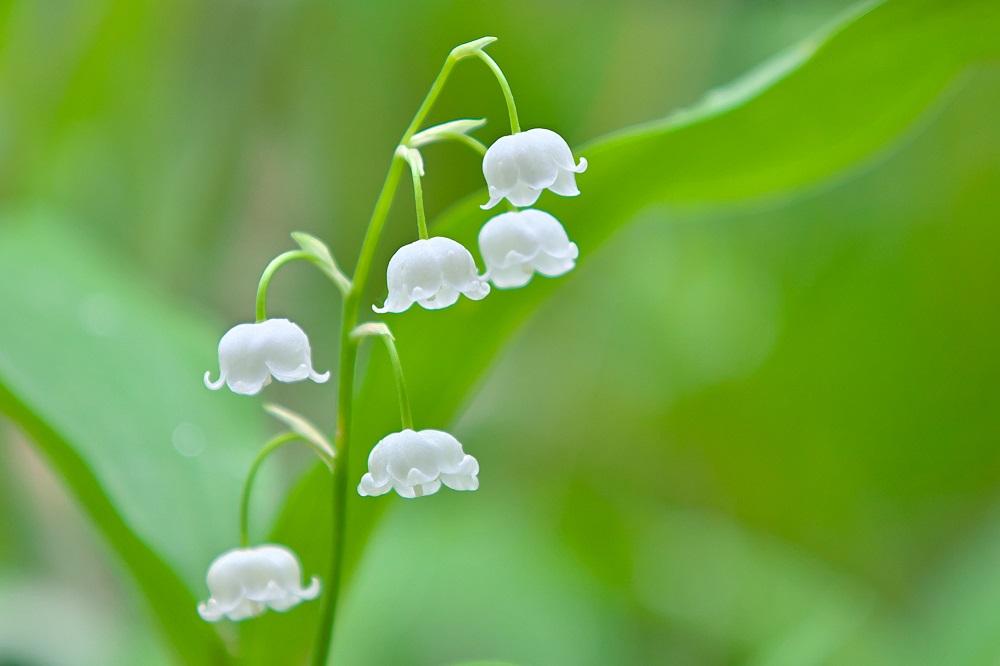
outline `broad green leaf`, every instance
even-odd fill
[[[212,558],[237,544],[238,505],[242,480],[262,439],[260,413],[254,402],[204,389],[201,376],[207,369],[218,372],[214,352],[220,331],[169,301],[108,258],[70,226],[58,226],[39,214],[4,217],[0,228],[0,302],[0,410],[22,428],[36,444],[136,580],[178,656],[186,663],[221,663],[226,653],[214,629],[196,615],[196,602],[207,594],[203,577]],[[254,491],[268,497],[266,483]]]
[[[923,0],[915,2],[865,3],[839,23],[782,54],[724,88],[710,92],[702,103],[657,121],[594,141],[575,152],[589,160],[591,169],[579,177],[581,199],[562,199],[545,193],[538,205],[563,220],[585,263],[612,234],[650,205],[716,205],[792,192],[833,177],[877,155],[913,127],[967,66],[1000,55],[1000,5],[984,1]],[[496,290],[484,303],[465,303],[436,313],[414,310],[391,320],[412,394],[416,427],[445,427],[453,420],[503,346],[532,311],[557,289],[560,281],[537,278],[527,288],[510,292]],[[360,478],[368,450],[379,438],[399,427],[394,410],[392,376],[387,363],[375,354],[358,401],[353,428],[352,479]],[[308,509],[316,520],[324,520],[329,488],[323,474],[315,473],[307,477],[287,504],[275,537],[296,547],[305,561],[320,565],[328,560],[328,537],[301,518]],[[474,248],[476,232],[490,215],[477,207],[487,198],[482,192],[453,207],[436,223],[434,231]],[[351,525],[349,565],[358,559],[366,535],[377,515],[393,499],[360,500],[351,495],[349,510]],[[262,629],[261,644],[272,642]]]

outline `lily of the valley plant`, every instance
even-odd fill
[[[499,66],[483,49],[496,39],[489,36],[454,48],[394,152],[384,187],[375,205],[353,277],[344,275],[326,244],[306,233],[291,234],[299,248],[279,255],[266,266],[258,286],[255,322],[237,324],[219,342],[219,376],[214,382],[207,371],[204,384],[215,391],[224,385],[237,394],[256,395],[273,380],[326,382],[330,374],[314,370],[307,334],[293,321],[267,318],[267,293],[271,279],[280,267],[295,260],[309,261],[330,278],[342,296],[336,431],[332,441],[306,419],[285,408],[271,405],[264,407],[288,429],[264,444],[248,471],[240,509],[240,546],[219,555],[207,570],[208,599],[196,609],[206,621],[243,621],[270,610],[284,612],[321,595],[323,607],[313,658],[315,664],[327,663],[341,582],[347,492],[355,484],[361,496],[378,496],[394,491],[404,499],[432,495],[443,487],[469,492],[478,488],[479,463],[452,434],[436,429],[415,430],[399,356],[390,328],[383,322],[358,323],[362,312],[402,314],[415,304],[432,311],[454,305],[462,296],[476,302],[489,296],[491,285],[502,289],[524,287],[536,273],[549,278],[564,275],[573,268],[579,252],[556,217],[540,210],[517,208],[534,205],[545,189],[566,197],[579,194],[574,176],[587,168],[586,160],[575,161],[567,143],[555,131],[539,128],[521,131],[512,92]],[[249,501],[256,473],[269,454],[291,442],[303,443],[329,468],[333,478],[332,554],[327,577],[310,576],[307,583],[298,557],[282,544],[250,544]],[[422,180],[426,174],[421,148],[445,141],[461,142],[479,153],[489,195],[486,210],[507,199],[511,209],[486,221],[479,234],[479,250],[485,272],[480,273],[472,252],[453,239],[429,235],[423,205]],[[373,444],[368,459],[368,472],[360,479],[348,479],[355,369],[359,345],[365,337],[378,337],[385,343],[398,388],[401,428]],[[456,62],[478,58],[494,74],[506,100],[511,132],[488,148],[470,134],[486,121],[461,119],[420,130]],[[387,295],[381,306],[363,302],[375,253],[403,172],[411,174],[415,202],[417,239],[398,249],[387,264]]]

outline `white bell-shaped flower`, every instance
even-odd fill
[[[487,151],[483,160],[483,171],[488,187],[490,201],[480,207],[484,209],[492,208],[505,197],[516,207],[532,206],[545,188],[563,196],[575,196],[579,194],[574,175],[587,169],[587,160],[582,158],[576,165],[571,151],[565,140],[556,133],[548,129],[536,128],[498,139]]]
[[[369,472],[363,476],[358,488],[359,494],[363,496],[378,496],[394,490],[403,498],[413,498],[436,493],[443,484],[455,490],[476,490],[479,485],[478,479],[479,465],[475,458],[465,454],[461,444],[450,434],[436,430],[426,430],[416,431],[408,429],[390,434],[378,442],[369,455],[368,462]]]
[[[308,338],[300,327],[286,319],[269,319],[262,322],[241,324],[230,329],[221,339],[218,350],[221,377],[213,383],[210,379],[210,372],[206,372],[204,378],[205,386],[217,391],[225,382],[233,392],[246,395],[255,395],[274,378],[285,383],[310,379],[321,384],[329,379],[330,372],[319,374],[312,368],[311,353]]]
[[[479,246],[486,266],[488,279],[496,286],[502,288],[522,287],[530,281],[535,272],[547,277],[557,277],[565,274],[574,268],[579,252],[576,244],[570,241],[561,223],[549,213],[534,209],[503,213],[490,219],[482,228],[479,234]]]
[[[216,622],[227,616],[233,622],[260,615],[270,609],[280,612],[285,612],[303,601],[316,598],[320,591],[319,577],[313,577],[308,587],[303,587],[300,563],[295,554],[284,546],[264,544],[256,547],[234,549],[222,554],[212,562],[207,575],[207,584],[212,597],[198,605],[198,612],[203,619],[210,622]]]
[[[429,310],[441,309],[454,304],[461,293],[473,300],[480,300],[490,293],[490,285],[478,274],[475,262],[470,252],[456,241],[441,236],[416,241],[400,248],[389,261],[387,272],[388,295],[382,309],[373,305],[373,311],[380,313],[401,313],[416,303]]]

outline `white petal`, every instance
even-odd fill
[[[567,143],[560,135],[550,130],[542,128],[536,128],[523,133],[529,135],[538,152],[543,153],[556,165],[562,169],[575,170],[572,152]],[[580,171],[586,170],[586,160],[581,160],[583,167]]]
[[[221,374],[218,380],[214,382],[210,381],[210,371],[206,371],[204,378],[204,383],[206,387],[212,390],[217,390],[222,387],[225,382],[225,376]]]
[[[206,602],[199,603],[197,610],[200,616],[205,620],[209,622],[218,622],[225,614],[220,610],[218,605],[214,599],[210,599]]]
[[[491,185],[488,189],[489,191],[490,200],[485,204],[483,204],[479,207],[484,210],[490,209],[497,205],[509,193],[505,191],[501,191]]]
[[[559,168],[550,145],[544,138],[540,141],[540,136],[537,132],[545,132],[557,136],[547,130],[539,130],[535,129],[517,134],[512,137],[517,149],[516,154],[517,176],[519,181],[535,189],[544,189],[553,183],[557,177]]]
[[[312,600],[319,596],[321,589],[321,584],[319,576],[313,576],[308,587],[299,590],[297,594],[301,600]]]
[[[537,239],[525,222],[529,219],[523,214],[529,211],[503,213],[490,219],[481,229],[478,238],[479,248],[488,270],[492,271],[496,269],[524,262],[537,254],[539,247]]]
[[[514,187],[518,180],[519,140],[514,136],[505,136],[500,138],[489,147],[483,159],[483,172],[485,180],[491,188],[495,188],[504,195]]]
[[[535,258],[533,265],[536,272],[546,277],[559,277],[571,271],[575,266],[575,262],[573,259],[553,257],[546,254],[542,254]]]
[[[451,306],[458,301],[460,295],[459,291],[450,285],[444,284],[438,289],[436,293],[423,297],[417,299],[417,303],[426,309],[431,310],[436,310]]]
[[[358,491],[361,496],[379,496],[389,492],[392,488],[392,483],[390,482],[379,484],[375,482],[371,473],[367,473],[363,477],[358,487]]]
[[[269,384],[271,379],[270,375],[266,372],[266,365],[264,373],[261,377],[247,380],[231,378],[227,379],[227,384],[231,391],[238,394],[245,395],[255,395],[261,391],[263,387]]]
[[[475,301],[481,300],[487,296],[490,292],[490,285],[483,279],[478,279],[467,287],[462,293],[468,298]]]
[[[528,284],[534,275],[534,268],[529,264],[516,264],[508,267],[495,269],[490,274],[490,279],[496,287],[503,289],[519,288]]]
[[[414,485],[413,488],[415,498],[434,494],[441,488],[442,482],[436,478],[435,479],[426,483]]]
[[[515,187],[511,190],[507,196],[508,200],[515,206],[520,207],[525,207],[534,205],[541,193],[541,189],[534,189],[525,183],[519,181]]]
[[[457,491],[473,491],[479,488],[479,482],[477,477],[473,476],[457,474],[441,474],[441,481],[448,487]]]
[[[551,191],[562,196],[578,196],[580,193],[575,181],[575,174],[572,170],[560,169],[558,176],[550,187]]]

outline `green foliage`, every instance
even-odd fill
[[[256,401],[206,392],[198,377],[216,364],[212,350],[223,329],[163,295],[54,214],[7,214],[0,225],[0,305],[0,409],[23,429],[48,459],[136,581],[177,657],[185,663],[221,663],[230,659],[216,631],[194,613],[210,558],[235,545],[240,485],[264,433]],[[868,4],[683,112],[593,141],[577,150],[592,166],[579,180],[583,196],[577,201],[544,196],[539,205],[564,220],[586,264],[602,245],[653,206],[717,210],[812,187],[886,155],[971,64],[1000,56],[1000,9],[995,2],[918,1]],[[551,549],[546,525],[500,524],[517,539],[501,540],[512,558],[539,566],[513,578],[521,589],[534,589],[529,617],[561,614],[592,628],[595,647],[605,626],[636,621],[624,611],[588,612],[578,590],[588,588],[588,570],[629,599],[601,603],[629,605],[693,636],[699,645],[718,644],[753,663],[825,663],[857,631],[857,607],[882,619],[851,648],[874,664],[911,638],[941,604],[957,610],[940,640],[963,655],[963,664],[996,652],[993,596],[1000,576],[994,572],[980,591],[964,572],[993,570],[981,553],[996,550],[994,537],[970,545],[912,605],[916,618],[891,616],[879,608],[873,592],[771,539],[706,513],[619,506],[599,494],[581,502],[599,507],[609,543],[593,547],[588,516],[566,516],[558,529],[567,543]],[[529,288],[437,312],[413,311],[391,321],[411,389],[416,427],[445,427],[459,416],[508,342],[560,284],[537,279]],[[393,499],[352,499],[350,547],[359,586],[387,605],[395,602],[393,583],[406,577],[398,546],[420,564],[451,563],[426,576],[426,594],[441,594],[451,572],[472,561],[481,578],[490,576],[490,529],[445,501],[428,500],[424,519],[408,505],[384,524],[394,536],[372,541],[373,565],[357,565],[372,528]],[[272,537],[300,553],[307,575],[325,570],[330,515],[328,474],[317,467],[292,491]],[[241,660],[252,663],[292,662],[308,653],[319,604],[305,604],[289,616],[272,614],[240,627]],[[358,402],[351,479],[359,479],[368,445],[398,427],[391,370],[381,353],[372,356]],[[477,207],[486,197],[481,192],[447,211],[432,229],[469,245],[488,215]],[[691,425],[709,410],[690,408],[674,416],[674,429],[724,443],[766,438],[767,427],[750,434],[728,431],[725,423]],[[557,657],[559,641],[571,639],[554,628],[552,637],[520,635],[524,648],[505,655],[527,663],[541,654]],[[363,599],[349,604],[344,634],[382,616],[384,606]],[[294,239],[336,275],[338,270],[325,245],[307,233]],[[503,593],[501,578],[478,586],[482,617],[491,617],[490,599]],[[770,372],[787,382],[812,349],[789,356]],[[657,586],[623,593],[638,568]],[[274,506],[275,486],[255,487],[255,505]],[[484,505],[501,515],[505,504],[483,483]],[[677,572],[705,552],[699,577],[687,578]],[[196,191],[182,165],[175,169],[177,188]],[[389,615],[401,618],[422,605],[409,598]],[[754,463],[730,451],[734,477]],[[217,147],[221,119],[199,130]],[[606,659],[642,658],[619,648],[607,648]],[[722,390],[755,395],[761,387],[751,383]],[[783,418],[783,410],[763,411],[759,421]],[[119,3],[115,20],[129,21],[127,3]],[[500,608],[494,617],[499,626],[512,615]],[[364,654],[346,638],[348,655]],[[294,428],[305,427],[292,415],[284,420]],[[933,472],[937,459],[924,462],[924,472]],[[163,257],[177,255],[169,239]],[[465,588],[447,590],[457,600]]]
[[[213,328],[155,292],[72,230],[41,213],[4,217],[0,239],[0,281],[12,287],[3,291],[3,310],[17,315],[0,320],[0,405],[26,431],[57,470],[136,580],[178,654],[188,663],[215,663],[224,651],[214,631],[194,614],[210,558],[235,544],[237,507],[242,480],[262,436],[254,404],[225,395],[208,396],[198,376],[212,360],[210,340],[218,336]]]

